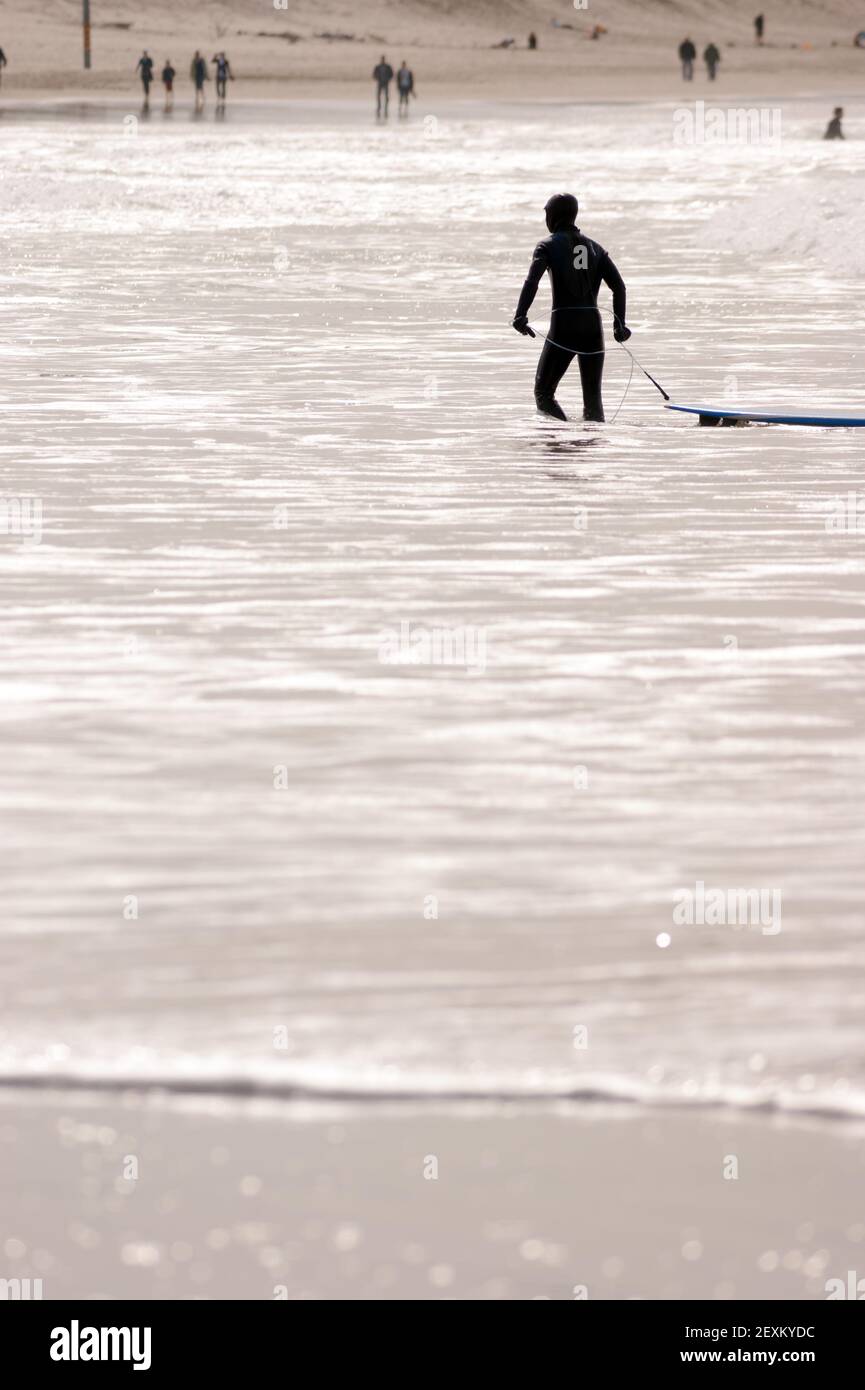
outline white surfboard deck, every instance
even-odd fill
[[[670,402],[664,408],[674,411],[696,415],[712,423],[728,420],[750,422],[831,427],[865,427],[865,406],[837,408],[814,407],[802,410],[795,410],[784,407],[761,407],[749,408],[737,406],[726,407],[679,404]]]

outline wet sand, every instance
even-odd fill
[[[0,1249],[0,1277],[41,1278],[44,1299],[323,1299],[328,1300],[823,1299],[827,1282],[863,1265],[865,1218],[861,1195],[862,1131],[855,1127],[820,1128],[744,1116],[662,1112],[648,1119],[625,1107],[550,1111],[500,1107],[458,1113],[434,1109],[242,1106],[203,1101],[174,1107],[139,1096],[93,1101],[48,1095],[25,1103],[0,1094],[0,1203],[5,1214]]]

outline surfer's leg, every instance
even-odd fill
[[[573,354],[562,348],[545,341],[538,363],[534,388],[535,399],[538,411],[566,421],[567,417],[555,398],[555,393],[559,383],[573,358]]]
[[[601,390],[604,361],[604,353],[602,351],[596,355],[578,357],[584,405],[583,420],[603,422],[605,418],[602,400]]]

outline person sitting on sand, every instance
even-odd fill
[[[377,107],[376,112],[377,116],[381,116],[383,103],[383,115],[388,116],[389,100],[389,85],[394,76],[393,68],[387,63],[385,55],[382,55],[380,61],[373,71],[372,75],[377,85]]]
[[[826,140],[841,139],[845,139],[842,129],[842,121],[844,113],[843,108],[837,106],[834,110],[832,118],[828,124],[823,138]]]
[[[226,54],[222,51],[213,57],[211,61],[216,65],[216,92],[218,101],[224,102],[226,98],[227,80],[234,80]]]
[[[409,98],[414,92],[414,80],[412,72],[404,60],[397,74],[397,85],[399,100],[399,114],[407,114],[409,105]]]
[[[168,110],[173,106],[173,83],[176,71],[171,64],[170,59],[166,59],[161,74],[161,79],[165,88],[165,109]]]
[[[604,359],[604,336],[597,298],[602,281],[613,290],[614,338],[623,344],[632,334],[625,324],[626,288],[623,279],[605,249],[587,238],[575,225],[579,205],[573,194],[559,193],[549,199],[544,210],[549,236],[537,245],[520,297],[512,326],[522,335],[535,336],[526,318],[543,274],[549,272],[553,297],[551,329],[538,363],[534,389],[538,411],[563,421],[567,418],[554,396],[557,386],[575,357],[579,360],[585,420],[604,421],[601,387]]]
[[[144,102],[145,106],[149,104],[149,93],[150,87],[153,77],[153,69],[154,65],[153,60],[145,50],[138,62],[136,70],[140,73],[144,94]]]
[[[209,78],[206,61],[202,57],[200,51],[196,50],[190,66],[190,75],[193,81],[195,89],[195,111],[202,111],[204,104],[204,84]]]
[[[697,55],[697,51],[691,39],[688,37],[679,46],[678,53],[682,66],[682,74],[684,80],[693,80],[693,64]]]
[[[707,68],[709,79],[715,81],[717,67],[721,60],[721,55],[719,50],[714,43],[710,43],[704,51],[703,58]]]

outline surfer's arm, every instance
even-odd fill
[[[602,268],[602,279],[612,291],[614,322],[622,327],[626,325],[626,287],[621,275],[611,258],[606,254]]]
[[[535,297],[540,280],[549,267],[543,247],[540,244],[536,247],[528,273],[523,285],[514,317],[514,322],[526,318]]]

